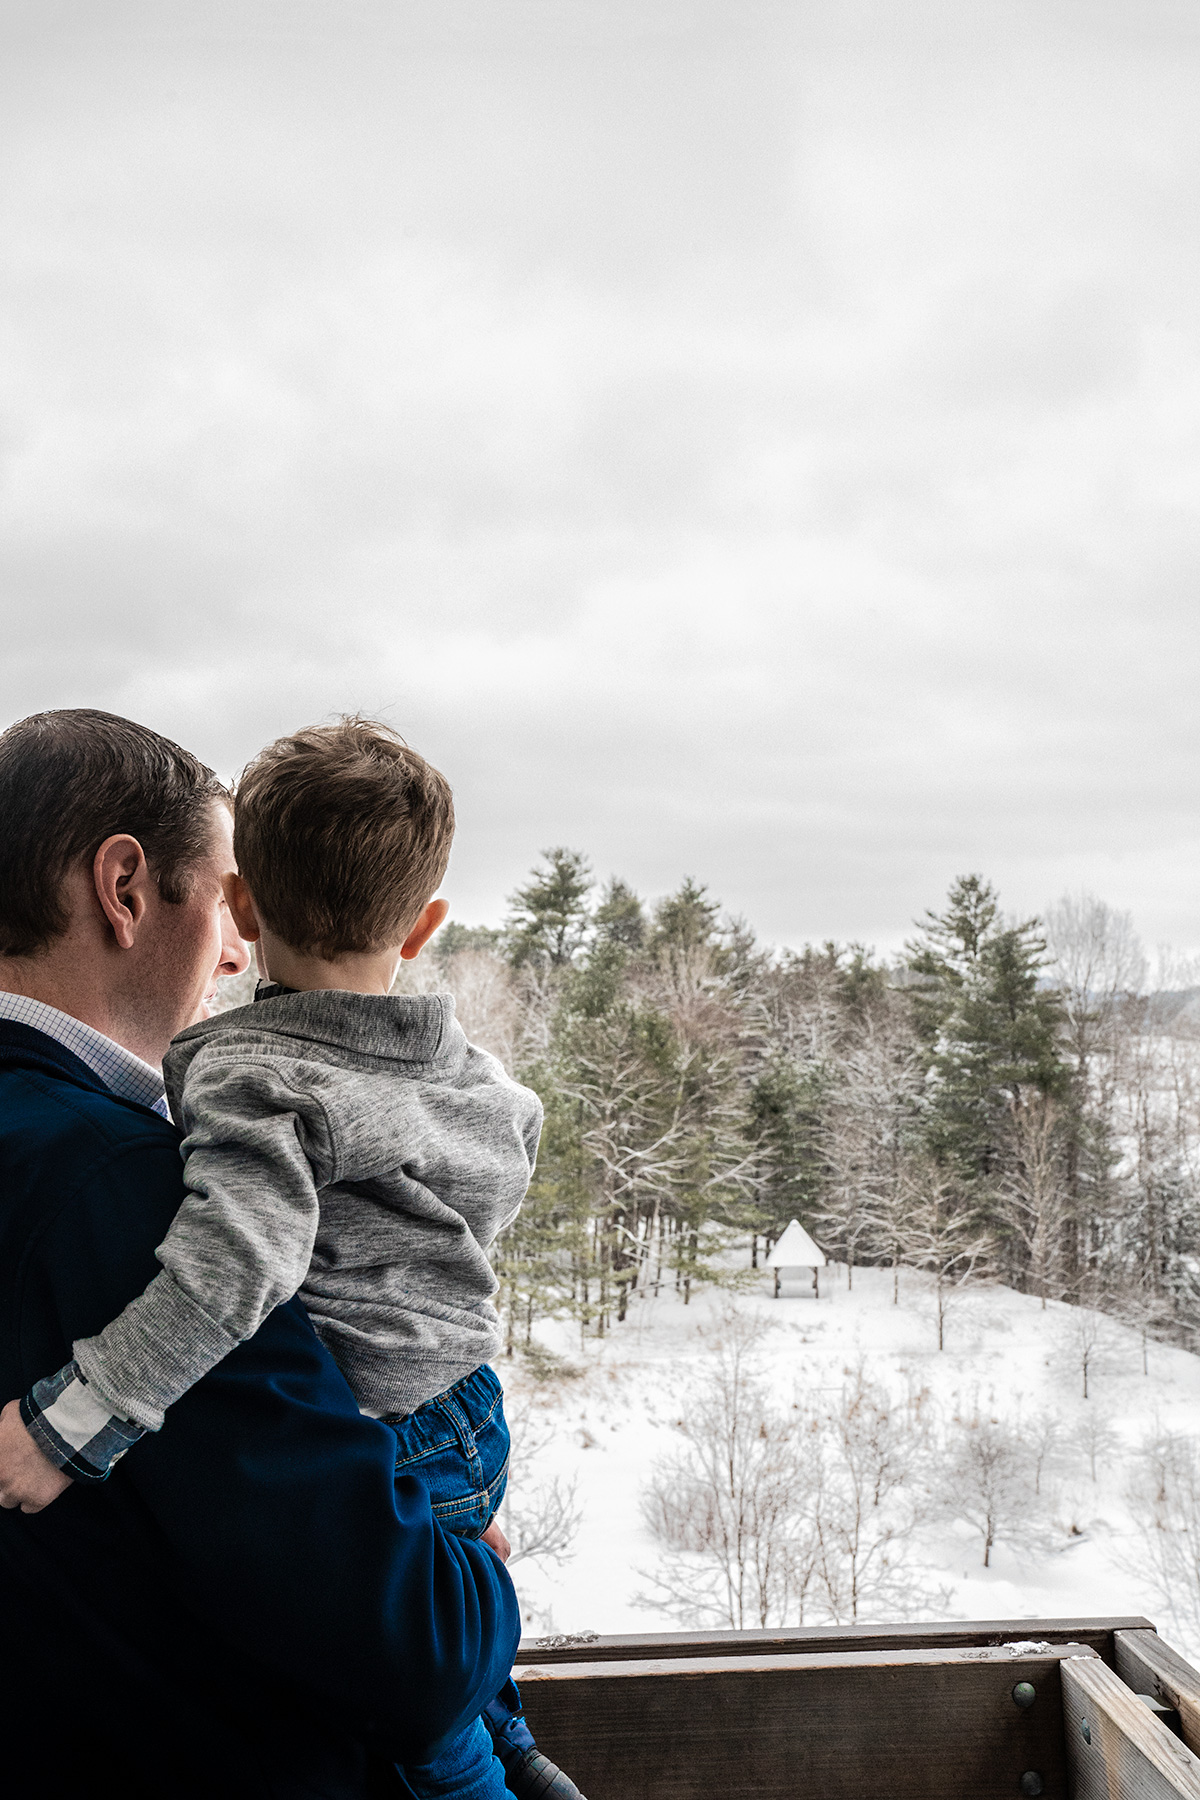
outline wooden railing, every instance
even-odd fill
[[[1200,1800],[1200,1675],[1141,1618],[1091,1618],[708,1634],[648,1634],[525,1641],[516,1671],[531,1725],[542,1747],[572,1774],[590,1800],[886,1800],[995,1800],[1028,1793],[1054,1800]]]

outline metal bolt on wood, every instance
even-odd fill
[[[1016,1683],[1012,1690],[1012,1699],[1019,1709],[1026,1710],[1033,1705],[1036,1698],[1036,1691],[1033,1685],[1026,1681]]]
[[[1038,1771],[1027,1771],[1022,1775],[1019,1786],[1020,1794],[1027,1796],[1041,1796],[1044,1790],[1043,1779]]]
[[[1091,1732],[1089,1723],[1086,1717],[1082,1717],[1080,1723],[1080,1730],[1084,1741],[1090,1744],[1091,1740]]]

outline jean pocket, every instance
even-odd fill
[[[431,1490],[431,1507],[435,1517],[444,1528],[461,1537],[474,1539],[482,1535],[497,1513],[507,1486],[508,1467],[507,1459],[486,1484],[451,1497],[435,1498]]]

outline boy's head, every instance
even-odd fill
[[[244,771],[236,792],[234,839],[236,859],[263,926],[297,953],[326,959],[381,950],[401,944],[444,878],[454,833],[453,800],[447,780],[384,724],[349,717],[334,725],[308,728],[270,744]]]

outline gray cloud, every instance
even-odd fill
[[[270,735],[342,708],[385,709],[455,780],[462,820],[450,892],[465,917],[490,917],[543,844],[571,841],[653,893],[694,872],[777,941],[850,934],[890,947],[960,869],[984,868],[1022,909],[1083,883],[1134,910],[1147,936],[1200,945],[1195,688],[1200,477],[1196,209],[1200,193],[1200,47],[1189,7],[827,5],[245,4],[193,8],[142,5],[13,7],[1,102],[4,401],[0,423],[1,716],[83,702],[135,713],[232,770]]]

